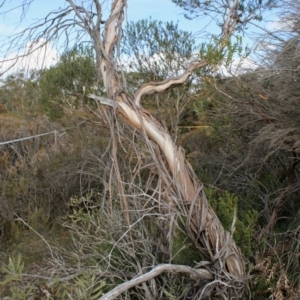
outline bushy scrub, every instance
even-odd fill
[[[249,209],[247,210],[239,209],[239,201],[238,197],[233,194],[226,191],[214,190],[210,189],[206,189],[208,199],[217,215],[220,219],[223,225],[225,230],[232,232],[235,240],[237,244],[241,249],[244,255],[249,258],[253,253],[253,249],[254,227],[256,223],[258,215],[257,211]]]

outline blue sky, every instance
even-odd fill
[[[187,20],[183,15],[184,11],[173,3],[171,0],[128,0],[127,20],[134,21],[151,17],[152,19],[157,20],[179,22],[179,27],[184,30],[190,31],[194,33],[199,32],[210,20]],[[31,4],[23,21],[22,24],[18,24],[22,10],[19,8],[15,9],[0,17],[0,36],[10,34],[16,27],[18,25],[19,30],[31,24],[39,18],[41,19],[51,11],[67,5],[67,2],[63,0],[34,0]],[[23,2],[20,0],[14,0],[12,1],[6,1],[5,5],[0,10],[0,12],[16,6],[16,2]],[[212,23],[206,29],[211,33],[219,33],[219,28]],[[109,11],[111,1],[102,1],[104,10]],[[249,30],[256,30],[255,27]]]
[[[183,15],[184,11],[173,3],[171,0],[129,0],[128,9],[128,19],[136,20],[141,19],[145,19],[150,17],[157,20],[179,22],[179,27],[184,30],[193,32],[197,32],[201,29],[201,25],[200,20],[187,20]]]
[[[63,0],[34,0],[28,8],[22,22],[19,21],[22,14],[22,7],[15,8],[18,3],[22,4],[22,0],[12,1],[7,0],[4,6],[0,8],[0,38],[0,59],[5,56],[6,45],[2,45],[1,40],[8,36],[21,31],[29,26],[33,23],[43,19],[49,12],[65,7],[68,3]],[[178,7],[170,0],[128,0],[128,7],[125,21],[137,21],[141,19],[147,19],[151,17],[154,20],[179,22],[179,28],[188,31],[195,33],[201,29],[201,23],[197,20],[190,21],[183,17],[183,10]],[[31,66],[36,66],[37,69],[49,66],[57,61],[59,55],[51,45],[46,52],[41,55],[45,58],[40,59],[41,54],[39,55],[33,55],[30,60],[26,59],[18,65],[18,69],[26,69],[27,65]],[[102,1],[103,5],[102,9],[104,14],[103,18],[107,17],[112,2],[110,1]],[[13,52],[9,54],[9,58],[15,57],[17,53]],[[0,65],[0,72],[6,68]],[[218,28],[216,26],[214,29],[217,34]],[[4,11],[8,11],[7,13],[3,14]],[[8,66],[7,62],[4,66]],[[75,2],[80,3],[80,1]]]
[[[155,20],[179,22],[179,26],[181,29],[193,32],[198,32],[203,25],[203,21],[197,20],[190,21],[183,17],[183,11],[170,0],[128,0],[127,21],[136,21],[141,19],[145,19],[150,17]],[[40,0],[35,0],[31,4],[23,21],[22,24],[18,24],[21,13],[21,8],[16,9],[8,13],[0,18],[0,34],[5,35],[11,33],[16,26],[20,29],[24,28],[39,18],[43,18],[45,16],[51,11],[59,8],[60,7],[65,7],[66,3],[64,0],[54,0],[50,1]],[[14,1],[10,1],[3,7],[7,9],[16,5]],[[103,9],[109,10],[110,0],[103,4]],[[213,32],[217,33],[218,29],[215,25],[214,28],[210,28]],[[2,12],[4,8],[0,8]]]
[[[177,6],[170,0],[128,0],[127,21],[137,21],[141,19],[146,19],[150,17],[154,20],[169,21],[178,22],[179,28],[196,34],[204,28],[211,33],[216,34],[220,33],[220,29],[208,20],[204,19],[187,20],[183,15],[184,11]],[[11,35],[14,32],[19,31],[38,21],[38,19],[43,19],[48,13],[61,7],[65,7],[68,3],[63,0],[34,0],[31,4],[21,24],[20,21],[20,17],[22,13],[21,7],[10,11],[6,14],[0,16],[0,44],[2,37]],[[48,49],[50,52],[45,55],[49,61],[46,65],[52,64],[58,56],[54,49]],[[17,2],[22,3],[21,0],[15,0],[11,1],[6,1],[6,3],[0,10],[3,14],[3,10],[9,10],[10,7],[15,7]],[[109,11],[111,1],[102,1],[103,5],[103,10],[107,12]],[[41,60],[37,57],[33,57],[29,63],[31,65],[39,62]],[[244,44],[251,45],[252,42],[246,37],[244,37]],[[4,55],[5,47],[2,46],[0,53],[0,58]],[[209,25],[205,27],[208,23]]]

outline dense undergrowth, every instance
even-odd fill
[[[0,146],[0,299],[96,299],[117,285],[162,263],[184,264],[194,267],[203,260],[199,251],[186,236],[186,216],[171,206],[163,206],[160,200],[163,194],[160,190],[161,179],[152,167],[151,156],[144,140],[124,124],[116,122],[109,111],[90,102],[86,96],[86,87],[94,81],[88,76],[91,67],[81,56],[78,69],[74,68],[74,61],[66,55],[59,66],[27,78],[21,74],[10,77],[0,86],[0,141],[12,141]],[[286,110],[280,112],[280,100],[269,105],[262,105],[260,91],[269,95],[279,93],[274,87],[263,80],[257,83],[251,73],[235,79],[208,76],[206,71],[200,85],[193,85],[192,80],[185,85],[155,96],[155,101],[146,97],[143,104],[163,123],[177,142],[185,149],[187,158],[204,184],[207,197],[226,230],[232,234],[247,261],[248,283],[247,297],[254,299],[296,299],[299,294],[299,227],[299,150],[296,146],[297,130],[287,132],[286,127],[296,128],[299,121],[298,114],[283,123]],[[148,290],[157,299],[186,299],[197,294],[198,288],[208,282],[194,282],[186,275],[162,274],[140,288],[130,289],[123,299],[145,299]],[[271,118],[277,120],[271,124],[282,130],[282,140],[264,138]],[[112,137],[117,142],[118,173],[112,155]],[[112,124],[124,133],[122,137],[113,135],[108,127]],[[84,70],[76,80],[66,80],[73,76],[70,70]],[[124,195],[118,193],[120,181],[124,189]],[[150,75],[139,73],[138,81]],[[123,195],[129,207],[124,211]],[[175,99],[179,99],[176,107],[170,104]],[[34,137],[26,140],[13,141],[25,137]],[[52,77],[56,80],[47,86]],[[269,222],[275,212],[274,222]],[[105,92],[98,88],[100,94]]]
[[[30,117],[5,111],[0,115],[1,140],[9,140],[54,131],[58,133],[1,146],[1,266],[0,294],[3,299],[28,299],[33,296],[37,299],[98,299],[100,295],[135,274],[160,263],[172,263],[194,266],[202,260],[197,250],[186,237],[183,217],[176,211],[166,212],[160,208],[159,201],[151,197],[157,178],[146,170],[142,172],[132,186],[125,185],[131,224],[129,228],[116,190],[116,175],[112,173],[112,162],[107,147],[109,143],[109,132],[105,125],[88,110],[80,109],[65,115],[65,119],[52,122],[45,116]],[[249,280],[249,292],[253,299],[265,299],[271,295],[275,299],[291,299],[296,296],[295,287],[299,275],[297,267],[299,244],[296,234],[297,225],[297,211],[292,210],[285,214],[286,220],[279,221],[272,232],[258,242],[257,235],[264,223],[263,206],[260,198],[263,194],[262,186],[269,191],[278,189],[279,180],[262,172],[260,179],[254,178],[247,192],[243,189],[223,189],[231,181],[220,176],[219,184],[214,174],[220,174],[222,167],[216,158],[220,150],[210,146],[211,140],[217,141],[221,138],[215,129],[208,132],[204,130],[196,131],[183,139],[191,162],[199,175],[203,174],[208,199],[227,231],[231,231],[248,262]],[[165,274],[154,280],[158,299],[181,299],[198,286],[192,286],[188,277]],[[129,152],[127,148],[120,152],[121,175],[124,183],[130,178],[137,161]],[[131,289],[127,296],[131,298],[144,299],[138,289]],[[195,142],[195,135],[199,135],[203,143]],[[146,191],[140,190],[147,185]]]

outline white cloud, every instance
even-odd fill
[[[144,68],[150,72],[156,73],[163,72],[160,74],[167,78],[180,75],[184,72],[191,62],[199,60],[199,56],[196,52],[189,60],[181,57],[179,54],[173,54],[172,59],[166,58],[164,53],[156,53],[151,56],[146,56],[141,59],[140,60]],[[249,57],[235,57],[232,61],[229,66],[222,65],[216,68],[216,74],[221,74],[224,76],[236,76],[256,69],[260,66],[256,62]],[[122,56],[122,66],[127,72],[136,71],[135,67],[138,63],[135,57]]]
[[[227,76],[234,76],[239,75],[245,73],[249,71],[252,71],[259,67],[255,62],[248,57],[244,57],[240,58],[234,58],[232,62],[229,66],[221,66],[220,71],[222,75]]]
[[[266,28],[270,31],[272,32],[277,31],[289,31],[293,28],[294,22],[291,20],[283,20],[285,19],[279,20],[279,19],[274,21],[268,22]]]
[[[25,47],[25,49],[22,53],[12,52],[8,56],[4,58],[0,58],[0,74],[4,74],[4,76],[20,71],[28,72],[32,70],[37,70],[49,67],[54,64],[58,61],[59,55],[57,51],[53,48],[52,48],[50,43],[46,43],[42,38],[37,42],[28,42]]]

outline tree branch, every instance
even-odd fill
[[[129,281],[123,283],[118,286],[100,298],[98,300],[110,300],[114,299],[123,293],[131,288],[136,286],[144,282],[152,279],[164,272],[181,273],[185,273],[189,274],[192,279],[196,281],[207,280],[213,280],[213,274],[205,269],[194,269],[188,266],[182,265],[161,264],[157,266],[149,272],[141,275]]]
[[[191,63],[184,73],[176,77],[173,77],[163,81],[159,82],[151,82],[144,85],[137,91],[134,97],[134,101],[137,107],[141,106],[140,105],[141,98],[143,95],[152,94],[156,92],[163,92],[172,86],[184,83],[193,72],[196,68],[200,68],[208,65],[208,61],[202,61],[198,62],[195,62]]]

